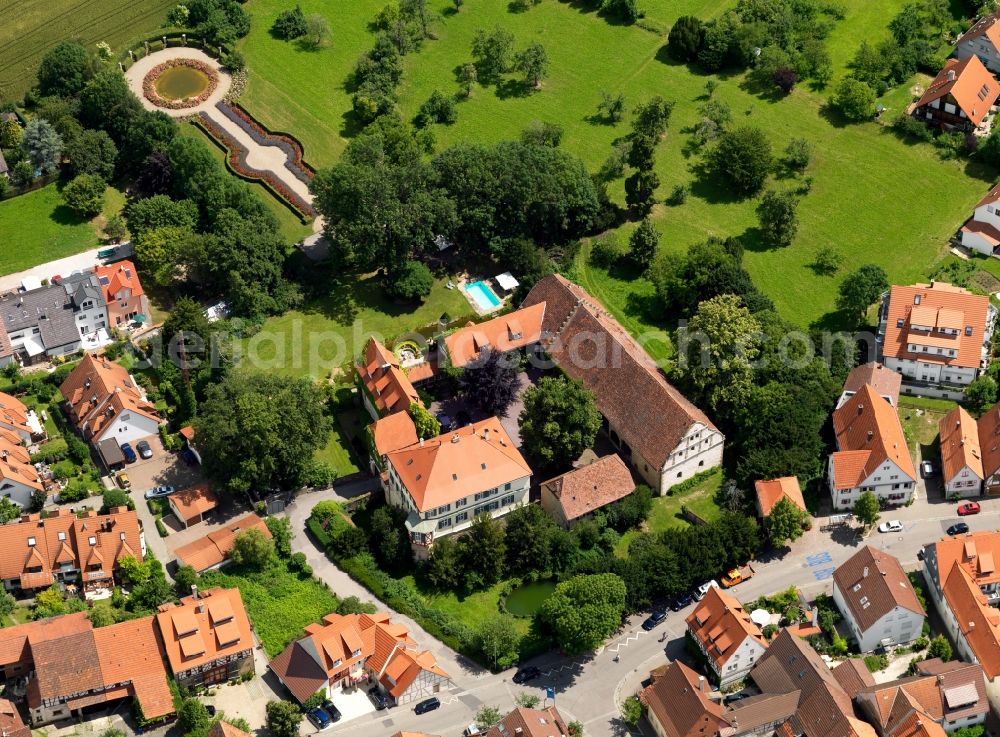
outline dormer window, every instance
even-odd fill
[[[120,535],[120,540],[124,542],[126,539],[126,534],[125,532],[121,532]]]
[[[904,319],[902,318],[898,318],[896,322],[896,327],[900,329],[904,327]]]
[[[973,328],[970,324],[965,327],[965,335],[968,336],[972,336],[973,332]]]
[[[917,294],[914,297],[914,304],[918,306],[921,302],[921,295]]]
[[[88,538],[88,543],[92,546],[96,546],[96,538],[95,536],[91,536],[89,537]]]

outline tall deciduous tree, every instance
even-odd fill
[[[647,137],[655,140],[659,138],[666,132],[673,109],[675,104],[673,100],[667,100],[659,96],[655,96],[649,100],[637,106],[632,125],[634,137]]]
[[[647,216],[640,224],[630,237],[629,243],[630,247],[629,256],[635,264],[645,269],[649,267],[656,256],[660,239],[659,233],[651,220]]]
[[[840,286],[837,301],[838,307],[850,313],[853,318],[863,319],[868,307],[877,301],[883,292],[889,288],[888,278],[885,272],[880,266],[873,264],[868,264],[860,267],[846,277]]]
[[[106,183],[100,176],[89,174],[80,174],[71,181],[63,188],[62,197],[67,206],[82,217],[89,218],[93,217],[100,213],[103,208],[105,200]]]
[[[498,25],[491,31],[481,29],[476,31],[472,44],[472,55],[481,79],[491,81],[510,70],[514,61],[514,37],[511,32]]]
[[[70,160],[71,167],[76,174],[93,174],[101,177],[108,182],[114,175],[118,152],[117,148],[106,132],[87,129],[73,138],[65,147],[65,153]]]
[[[752,126],[741,126],[723,132],[715,148],[710,151],[707,160],[709,168],[723,186],[742,196],[755,194],[761,189],[773,167],[773,158],[770,143],[765,133],[759,128]]]
[[[505,517],[505,525],[507,552],[507,571],[512,576],[524,576],[533,572],[542,572],[550,570],[551,561],[550,557],[552,540],[555,528],[555,524],[550,516],[538,505],[529,504],[517,508]]]
[[[240,532],[234,539],[230,557],[234,565],[262,570],[275,558],[275,545],[273,541],[265,536],[261,531],[255,528],[251,528]]]
[[[523,74],[525,83],[537,89],[541,86],[541,81],[548,75],[549,67],[549,60],[544,48],[540,43],[533,42],[517,54],[514,61],[514,68]]]
[[[803,524],[809,516],[784,496],[773,506],[766,520],[766,526],[771,540],[774,544],[779,545],[796,540],[803,534]]]
[[[539,619],[547,629],[551,631],[560,650],[569,655],[575,655],[594,649],[620,625],[625,606],[626,588],[621,578],[614,574],[580,575],[557,585],[555,591],[543,603],[538,615]]]
[[[499,521],[493,518],[487,513],[477,515],[468,531],[458,542],[464,564],[466,590],[472,591],[495,584],[503,577],[506,546],[504,529]]]
[[[839,84],[832,98],[833,105],[849,120],[857,122],[870,119],[874,113],[874,109],[876,97],[874,90],[865,82],[851,77],[846,77]]]
[[[865,491],[859,497],[855,503],[853,510],[855,517],[866,526],[872,526],[879,518],[879,502],[875,494],[869,491]]]
[[[120,148],[126,140],[128,129],[143,113],[143,109],[139,101],[129,88],[122,73],[117,69],[109,69],[98,74],[86,84],[80,95],[80,120],[87,127],[106,131]]]
[[[305,40],[309,48],[317,50],[328,45],[332,34],[330,24],[326,17],[320,14],[310,14],[306,20],[306,29]]]
[[[513,617],[508,614],[497,613],[482,622],[476,630],[476,640],[478,648],[495,668],[506,668],[517,662],[521,637]]]
[[[294,703],[287,701],[269,701],[266,705],[266,725],[275,737],[298,737],[300,724],[302,720],[302,713],[300,708]]]
[[[690,62],[696,60],[704,39],[704,30],[701,20],[694,16],[681,16],[675,22],[668,35],[667,46],[667,53],[676,60],[684,62]]]
[[[567,466],[592,444],[601,425],[601,416],[596,407],[593,394],[577,381],[566,377],[544,377],[536,385],[526,390],[523,396],[524,407],[519,417],[520,432],[523,447],[534,462],[536,469],[548,471]]]
[[[287,40],[298,38],[306,34],[307,30],[307,24],[306,17],[301,8],[297,3],[293,9],[286,10],[279,13],[271,27],[272,33],[280,38]]]
[[[466,396],[488,414],[505,416],[509,406],[516,398],[519,387],[517,356],[504,355],[487,348],[480,354],[478,358],[466,367],[462,377],[463,390]]]
[[[47,52],[40,63],[38,72],[39,92],[44,96],[53,95],[63,97],[75,95],[82,90],[90,75],[90,68],[87,51],[82,45],[73,41],[64,41]]]
[[[764,195],[756,210],[765,242],[772,246],[779,247],[786,247],[791,245],[798,228],[798,221],[796,212],[798,201],[793,192],[769,190]]]

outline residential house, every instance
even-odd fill
[[[27,448],[20,443],[20,436],[9,430],[0,427],[0,496],[7,498],[24,509],[32,506],[33,497],[36,492],[44,491],[45,483],[32,463]]]
[[[22,365],[28,365],[59,356],[71,354],[83,349],[93,349],[109,343],[107,307],[96,276],[92,273],[79,273],[63,278],[59,283],[0,296],[0,315],[12,349]]]
[[[14,349],[6,330],[2,322],[2,318],[0,318],[0,368],[6,367],[14,362],[15,358],[15,354]]]
[[[15,704],[8,699],[4,698],[0,698],[0,733],[6,737],[31,737],[31,731],[29,727],[25,725]]]
[[[960,231],[960,243],[965,247],[987,256],[995,255],[1000,244],[1000,183],[991,188],[975,207],[973,215],[962,227]]]
[[[0,392],[0,430],[7,430],[17,434],[20,442],[28,444],[45,438],[45,431],[35,411],[26,407],[20,400],[9,394]]]
[[[134,699],[145,719],[157,719],[171,714],[174,708],[164,663],[164,654],[157,637],[154,618],[149,616],[94,629],[84,611],[0,629],[0,673],[4,678],[23,677],[27,680],[25,698],[33,727],[81,715],[91,708],[129,698]]]
[[[875,389],[876,393],[894,407],[898,407],[898,398],[900,393],[902,378],[898,372],[888,368],[882,364],[874,361],[856,367],[851,370],[844,384],[841,395],[836,406],[840,407],[866,385],[870,385]]]
[[[903,505],[911,498],[916,481],[916,473],[896,410],[868,384],[833,412],[833,425],[838,450],[829,456],[828,482],[835,511],[852,509],[859,496],[866,491],[873,492],[881,501],[894,505]]]
[[[561,737],[570,733],[565,721],[554,705],[543,709],[516,708],[501,719],[499,723],[495,725],[487,731],[485,737]]]
[[[995,25],[1000,17],[1000,12],[994,12],[980,18],[966,31],[958,36],[953,53],[956,58],[963,59],[975,56],[991,71],[1000,73],[1000,26]]]
[[[427,558],[436,536],[452,535],[467,529],[478,515],[487,513],[495,518],[503,516],[528,501],[531,470],[498,419],[493,417],[387,453],[384,488],[388,502],[407,513],[406,526],[416,558]]]
[[[995,494],[1000,493],[1000,403],[991,408],[978,419],[977,426],[983,469],[983,490],[985,494]]]
[[[5,590],[31,593],[35,590],[48,587],[55,583],[76,583],[88,598],[111,596],[119,560],[128,555],[142,562],[146,552],[146,545],[137,514],[124,507],[119,507],[102,516],[91,510],[78,517],[67,509],[59,509],[43,520],[38,514],[25,515],[21,521],[0,526],[0,576]]]
[[[888,367],[902,374],[904,393],[939,397],[949,399],[960,399],[965,389],[986,366],[989,356],[989,346],[998,313],[986,296],[975,295],[964,289],[942,282],[909,286],[894,286],[883,296],[880,310],[878,340],[883,363]]]
[[[557,274],[549,276],[536,283],[522,305],[529,307],[545,302],[541,345],[551,359],[570,377],[578,380],[596,395],[596,404],[602,416],[602,427],[620,455],[649,486],[662,495],[674,485],[700,472],[721,465],[725,437],[705,415],[668,382],[657,364],[614,318],[582,288]]]
[[[224,567],[230,562],[229,554],[233,547],[237,535],[251,529],[256,529],[269,540],[273,537],[264,520],[255,513],[250,513],[192,542],[177,548],[175,554],[178,566],[190,566],[199,573]]]
[[[948,59],[942,69],[913,107],[911,115],[929,125],[948,131],[977,131],[986,129],[985,122],[1000,93],[1000,85],[983,63],[977,56],[969,56],[963,59]]]
[[[368,431],[370,458],[369,462],[372,475],[381,476],[384,486],[387,482],[387,457],[390,452],[396,451],[418,443],[418,438],[415,425],[408,412],[397,412],[381,418],[369,425]]]
[[[537,348],[541,340],[545,302],[540,302],[480,323],[471,323],[445,337],[444,341],[450,364],[457,367],[465,367],[479,359],[484,350],[503,355],[516,351]]]
[[[207,733],[207,737],[253,737],[250,733],[236,727],[222,719],[213,722]]]
[[[82,437],[95,445],[108,438],[114,438],[120,445],[133,442],[157,433],[162,420],[143,390],[125,368],[104,358],[87,354],[61,384],[60,391],[66,402],[67,414],[70,421]]]
[[[760,480],[755,482],[757,515],[764,519],[769,516],[774,506],[782,499],[786,499],[801,511],[806,512],[806,507],[797,477],[792,476],[768,480]]]
[[[339,688],[368,682],[376,684],[397,705],[424,699],[452,686],[450,677],[427,651],[420,652],[404,626],[392,623],[387,613],[346,615],[330,614],[324,617],[322,623],[306,626],[306,636],[289,645],[284,651],[272,660],[269,667],[301,704],[318,691],[331,698]]]
[[[169,508],[183,527],[187,528],[202,521],[208,513],[218,508],[218,499],[206,481],[192,487],[171,494],[167,497]]]
[[[122,326],[141,317],[146,318],[150,313],[148,300],[145,295],[135,267],[131,261],[124,260],[106,265],[97,265],[94,270],[107,305],[109,326]]]
[[[192,595],[181,599],[179,604],[171,603],[161,605],[156,617],[173,677],[182,688],[194,689],[226,682],[255,673],[253,650],[255,645],[249,620],[238,588],[225,589],[218,587],[200,592],[194,586]]]
[[[750,670],[763,654],[767,645],[760,628],[751,618],[740,602],[719,588],[710,588],[686,620],[689,633],[704,655],[717,683],[720,688],[744,679]]]
[[[906,644],[921,636],[926,613],[900,563],[894,556],[866,545],[834,571],[833,599],[844,618],[861,652],[870,652],[879,647]]]
[[[723,728],[730,726],[723,716],[725,709],[721,704],[708,698],[711,690],[704,678],[680,661],[675,659],[653,675],[651,684],[641,691],[640,699],[646,703],[648,720],[657,737],[712,737],[719,734]]]
[[[626,497],[634,491],[636,486],[629,469],[617,454],[611,454],[541,483],[541,505],[559,525],[567,527],[580,520],[590,517],[595,511]]]
[[[390,414],[408,410],[412,402],[420,403],[419,395],[399,363],[395,355],[372,336],[365,347],[364,355],[355,367],[358,385],[365,407],[373,421]]]
[[[983,723],[990,709],[983,670],[979,665],[955,661],[944,662],[937,658],[917,663],[917,675],[867,687],[857,693],[855,700],[861,711],[876,727],[881,737],[911,737],[920,733],[924,737],[945,737],[946,732]]]
[[[942,475],[946,497],[972,497],[981,495],[984,478],[983,458],[980,446],[979,429],[977,423],[962,406],[957,406],[939,421],[939,427]]]

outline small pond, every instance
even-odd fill
[[[209,77],[200,70],[187,66],[175,66],[164,70],[157,78],[155,82],[155,88],[158,95],[164,99],[175,100],[196,97],[207,89],[209,84]]]
[[[505,607],[510,614],[520,617],[532,617],[547,598],[553,593],[556,585],[555,581],[539,581],[525,584],[514,589],[506,598]]]

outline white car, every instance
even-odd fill
[[[713,579],[696,588],[693,593],[696,600],[701,601],[707,593],[710,588],[719,588],[717,581]]]
[[[878,531],[881,533],[903,532],[903,526],[899,520],[891,520],[878,525]]]

